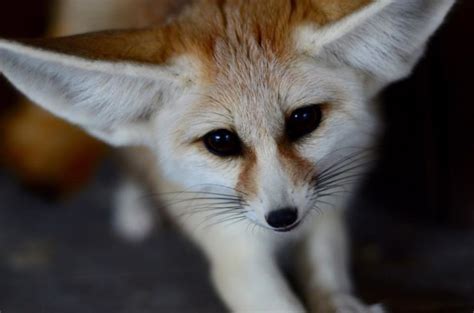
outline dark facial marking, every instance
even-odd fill
[[[236,189],[244,192],[249,195],[257,195],[257,189],[256,176],[255,174],[256,170],[257,160],[255,152],[250,149],[247,149],[245,154],[243,158],[243,162],[236,186]]]
[[[315,172],[315,167],[313,163],[304,158],[300,155],[298,153],[291,143],[286,140],[282,140],[278,145],[278,150],[279,156],[284,167],[289,176],[293,181],[295,185],[299,185],[300,183],[305,181],[309,177],[313,176],[309,174]]]

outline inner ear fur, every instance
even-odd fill
[[[55,114],[81,126],[94,135],[114,145],[141,144],[144,139],[145,128],[148,120],[163,103],[173,97],[179,87],[181,69],[173,63],[173,54],[162,41],[163,32],[152,30],[133,30],[129,31],[109,31],[69,37],[50,39],[12,41],[0,40],[0,71],[14,85],[34,102]]]
[[[427,41],[441,24],[455,1],[451,0],[376,0],[371,1],[339,19],[326,25],[308,24],[301,26],[296,32],[298,48],[305,53],[318,58],[323,58],[336,64],[349,66],[367,75],[377,82],[379,89],[387,84],[407,76],[421,56]]]

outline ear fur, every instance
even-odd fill
[[[177,66],[144,65],[139,55],[132,55],[128,60],[126,55],[115,55],[113,49],[118,48],[110,44],[113,34],[103,33],[101,36],[97,34],[23,42],[0,40],[0,70],[16,87],[33,101],[55,114],[81,126],[94,135],[114,145],[146,144],[147,123],[163,103],[170,101],[180,87]],[[127,47],[127,41],[122,40],[122,45],[117,52],[130,51]],[[108,41],[101,46],[101,39]],[[111,50],[96,50],[101,47]]]
[[[374,0],[372,3],[334,23],[320,27],[316,25],[305,25],[297,31],[298,46],[303,52],[315,57],[320,57],[331,61],[336,64],[348,65],[368,75],[375,80],[375,89],[379,90],[389,83],[403,78],[408,75],[423,53],[424,47],[429,38],[441,24],[450,8],[451,8],[455,0]]]

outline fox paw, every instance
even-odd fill
[[[318,298],[314,300],[313,310],[310,312],[321,313],[386,313],[381,304],[371,305],[366,305],[356,298],[350,295],[344,294],[335,294],[321,298]]]
[[[153,211],[151,204],[143,197],[143,193],[138,186],[130,182],[124,182],[117,191],[115,197],[115,205],[112,223],[113,229],[116,235],[126,241],[136,243],[143,241],[151,235],[156,223],[156,217]]]

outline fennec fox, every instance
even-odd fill
[[[380,92],[387,85],[408,75],[422,54],[427,40],[442,22],[455,0],[195,0],[164,23],[148,28],[108,31],[55,39],[0,41],[0,70],[17,88],[38,104],[112,145],[143,147],[135,150],[131,159],[140,163],[146,178],[127,180],[119,196],[117,222],[130,236],[141,237],[150,229],[150,213],[141,199],[143,187],[148,188],[165,204],[165,210],[208,256],[215,287],[230,310],[236,312],[382,312],[382,307],[365,305],[352,296],[347,267],[346,241],[341,211],[350,199],[347,192],[355,187],[366,163],[378,123],[370,108]],[[288,245],[298,241],[299,269],[304,270],[304,294],[301,298],[295,295],[277,266],[276,253],[289,253]],[[112,6],[125,1],[102,1]],[[161,1],[144,1],[157,5]]]

